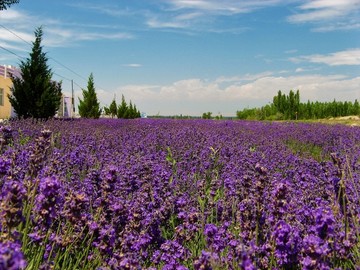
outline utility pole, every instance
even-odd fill
[[[75,114],[75,110],[74,97],[73,81],[74,80],[71,80],[72,90],[72,103],[71,101],[72,107],[72,114],[71,112],[72,118],[73,118]]]

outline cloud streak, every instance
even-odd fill
[[[279,0],[270,0],[266,1],[252,0],[253,1],[246,0],[242,1],[232,0],[225,0],[221,1],[213,0],[171,0],[166,2],[174,8],[178,10],[181,9],[186,9],[197,10],[214,14],[221,14],[219,15],[232,14],[247,13],[257,9],[275,5],[282,2]]]
[[[287,18],[290,23],[313,23],[319,25],[315,27],[314,26],[313,31],[320,32],[326,32],[338,30],[345,30],[360,29],[360,21],[358,15],[360,11],[360,0],[306,0],[304,4],[298,6],[296,14],[291,15]]]
[[[339,66],[356,65],[360,65],[360,48],[353,48],[355,49],[350,49],[333,53],[327,54],[328,55],[317,54],[295,57],[288,59],[291,61],[295,63],[303,62],[303,61],[320,64],[325,64],[331,66]]]
[[[258,9],[274,6],[282,2],[283,0],[252,1],[248,0],[241,1],[233,0],[226,0],[222,1],[210,0],[162,0],[163,6],[158,12],[153,11],[148,14],[146,20],[146,25],[151,29],[169,29],[184,30],[196,32],[209,32],[221,34],[225,33],[238,34],[248,30],[249,28],[240,25],[231,29],[226,28],[219,26],[222,24],[217,24],[219,17],[232,16],[253,12]]]
[[[134,68],[138,68],[142,67],[142,65],[137,63],[132,63],[130,64],[124,64],[121,66],[125,67]]]
[[[0,17],[1,23],[7,27],[0,28],[0,41],[6,42],[8,48],[18,48],[21,50],[29,50],[29,44],[34,40],[34,36],[33,32],[29,33],[27,29],[35,29],[39,25],[44,25],[44,45],[50,47],[66,47],[73,46],[83,41],[108,40],[122,40],[135,39],[134,35],[126,32],[112,31],[111,28],[102,29],[101,32],[89,30],[89,26],[74,25],[68,26],[68,23],[48,18],[40,18],[18,10],[9,9],[1,12]],[[93,28],[99,28],[99,24],[97,26]]]

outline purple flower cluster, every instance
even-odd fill
[[[24,187],[21,182],[15,181],[10,178],[4,178],[4,182],[2,186],[0,198],[1,198],[0,205],[0,210],[1,224],[3,231],[7,231],[8,234],[17,226],[23,221],[23,204],[26,198],[26,192]]]
[[[90,120],[36,122],[25,120],[11,122],[11,143],[2,144],[0,163],[0,269],[22,269],[29,265],[35,269],[59,268],[68,269],[340,269],[355,269],[359,263],[360,181],[360,129],[342,126],[296,123],[269,123],[240,121],[170,120],[139,119],[135,120],[104,119]]]
[[[11,143],[13,139],[13,136],[11,126],[7,125],[0,125],[0,151],[7,145]]]
[[[44,223],[45,226],[48,227],[52,224],[53,220],[58,217],[61,205],[62,205],[61,186],[61,182],[54,176],[50,177],[47,177],[40,179],[38,194],[36,195],[35,202],[34,211],[37,223]]]
[[[26,265],[26,261],[22,252],[20,243],[14,242],[4,241],[6,242],[0,242],[0,269],[5,270],[16,270],[25,269]]]

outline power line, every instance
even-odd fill
[[[66,80],[71,81],[72,81],[72,80],[68,78],[54,72],[53,73],[53,74]]]
[[[74,81],[73,83],[81,89],[85,88],[81,86]]]
[[[20,39],[26,43],[31,46],[32,44],[21,37],[11,30],[4,26],[5,25],[0,24],[0,26],[6,30],[11,33],[15,36]]]
[[[63,67],[74,74],[83,79],[86,81],[87,79],[85,78],[81,75],[74,71],[58,61],[51,57],[48,58],[52,60]]]
[[[9,53],[10,53],[18,57],[19,58],[25,59],[27,58],[23,57],[8,49],[7,49],[4,47],[0,45],[0,48],[8,52]],[[66,77],[61,75],[54,72],[53,73],[53,74],[58,76],[69,81],[71,81],[71,79],[69,79]]]
[[[63,67],[77,76],[86,81],[87,81],[87,79],[81,75],[65,65],[60,62],[52,57],[50,57],[48,58],[52,60]],[[21,40],[25,43],[31,46],[32,44],[27,41],[21,37],[13,31],[1,24],[0,25],[0,26],[15,36]],[[14,54],[13,52],[10,53]]]
[[[55,62],[66,69],[80,78],[86,81],[89,80],[73,70],[52,57],[50,57],[48,58],[52,60]],[[0,26],[18,38],[28,45],[33,45],[18,35],[13,31],[4,26],[5,25],[0,24]],[[76,85],[82,89],[84,88],[78,84],[74,81],[54,72],[52,73],[64,79],[69,81],[73,81],[75,85]],[[22,57],[11,51],[1,46],[0,47],[1,48],[18,57],[23,59],[27,59],[24,57]],[[99,88],[106,89],[102,87],[101,87]]]
[[[16,56],[20,58],[25,59],[25,57],[20,56],[14,52],[10,51],[12,50],[7,49],[4,47],[0,45],[0,48]]]

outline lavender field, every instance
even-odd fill
[[[1,219],[0,228],[0,269],[360,269],[360,128],[334,125],[232,121],[190,120],[153,120],[149,119],[127,120],[96,120],[52,121],[36,123],[31,120],[13,121],[1,127],[0,186]]]

